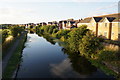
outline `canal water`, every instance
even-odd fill
[[[55,43],[45,39],[46,38],[41,37],[34,33],[32,34],[28,33],[27,36],[27,42],[25,44],[26,47],[24,48],[22,53],[21,62],[19,68],[17,69],[16,78],[111,78],[111,76],[106,75],[106,74],[92,65],[91,64],[88,60],[82,57],[79,57],[75,55],[67,54],[64,52],[63,47],[59,46],[59,44],[57,42]]]

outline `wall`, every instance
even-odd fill
[[[101,34],[103,37],[108,39],[109,33],[109,26],[110,26],[109,22],[105,19],[103,22],[99,22],[98,25],[98,33],[99,37]]]
[[[111,37],[112,40],[118,40],[118,23],[117,22],[113,22],[112,24],[112,28]]]

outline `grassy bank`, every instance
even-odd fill
[[[4,58],[7,54],[8,50],[9,52],[10,47],[12,47],[14,43],[18,38],[19,40],[19,36],[17,37],[16,37],[8,41],[3,43],[2,46],[2,58]]]
[[[18,45],[16,49],[10,59],[8,63],[4,73],[3,74],[3,78],[11,78],[13,74],[14,71],[20,62],[21,56],[22,51],[24,47],[24,43],[25,43],[27,38],[27,34],[25,33],[22,37],[22,39],[20,40]]]
[[[116,62],[117,64],[119,59],[120,60],[118,57],[119,56],[118,52],[119,54],[119,48],[114,45],[110,45],[110,43],[105,43],[104,39],[99,37],[96,37],[91,31],[87,29],[87,26],[83,26],[85,25],[78,27],[80,28],[76,28],[69,30],[61,30],[55,31],[57,30],[56,27],[52,26],[37,26],[36,32],[41,36],[42,36],[51,42],[55,40],[53,39],[57,39],[61,41],[67,43],[63,46],[66,50],[67,48],[71,53],[75,54],[73,53],[78,53],[79,55],[84,57],[88,59],[93,65],[100,69],[108,75],[109,75],[113,76],[117,78],[119,75],[120,74],[116,73],[116,69],[118,65],[118,63],[116,66]],[[112,65],[113,64],[115,65]]]

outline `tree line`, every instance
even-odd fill
[[[21,34],[22,31],[24,31],[24,27],[21,27],[17,25],[13,25],[15,26],[11,26],[6,29],[2,29],[2,43],[4,43],[7,37],[10,36],[16,37]]]
[[[104,39],[100,37],[96,37],[94,33],[91,30],[87,29],[87,25],[82,25],[77,28],[73,28],[69,30],[65,29],[61,29],[59,30],[58,26],[49,25],[48,27],[48,25],[44,26],[38,25],[40,26],[36,26],[36,33],[40,35],[46,35],[48,36],[49,34],[49,37],[58,39],[64,42],[65,42],[66,46],[65,44],[64,49],[68,50],[74,54],[80,54],[78,55],[83,56],[89,59],[91,60],[89,61],[92,61],[94,65],[101,68],[102,69],[104,69],[104,71],[110,74],[115,75],[117,74],[115,73],[109,69],[107,68],[106,67],[103,62],[107,62],[107,63],[111,64],[111,63],[115,65],[113,66],[118,66],[118,62],[116,62],[120,60],[120,53],[119,55],[120,50],[119,49],[113,50],[113,48],[109,48],[104,45],[105,40]],[[117,76],[119,75],[118,73]]]

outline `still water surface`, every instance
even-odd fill
[[[91,64],[88,60],[82,57],[79,57],[75,55],[69,55],[64,53],[61,46],[60,47],[58,43],[53,44],[55,43],[50,42],[44,38],[39,36],[36,34],[35,33],[33,34],[28,33],[27,36],[27,42],[25,44],[26,47],[23,50],[20,66],[19,66],[16,78],[111,78],[111,76],[108,76],[100,70],[93,66]]]

